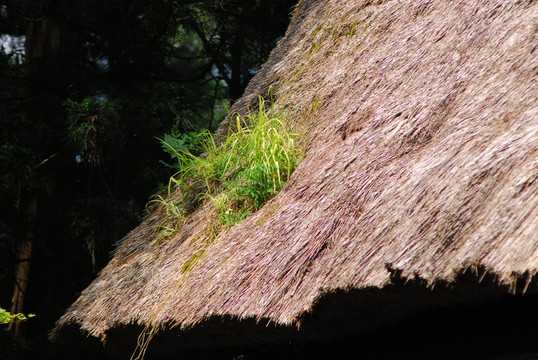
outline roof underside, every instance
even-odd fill
[[[153,246],[156,236],[152,227],[162,215],[153,213],[121,242],[112,261],[59,321],[56,332],[67,326],[79,327],[91,335],[102,337],[114,328],[130,324],[172,325],[187,328],[217,315],[239,319],[264,319],[276,325],[294,325],[326,294],[340,291],[384,288],[394,283],[395,276],[404,281],[417,281],[429,286],[454,282],[463,273],[492,276],[497,284],[524,290],[537,285],[532,277],[538,272],[538,3],[531,1],[344,1],[300,1],[287,33],[234,108],[243,112],[272,85],[279,105],[287,104],[293,121],[307,131],[306,156],[280,194],[259,211],[210,242],[210,225],[216,215],[209,203],[200,204],[177,235]],[[201,248],[208,249],[189,272],[181,268]]]

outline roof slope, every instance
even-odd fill
[[[482,270],[494,275],[498,283],[514,287],[519,279],[525,288],[538,271],[538,3],[531,1],[375,1],[300,1],[287,33],[234,108],[242,112],[273,84],[279,105],[286,103],[294,108],[294,120],[308,131],[306,156],[280,194],[257,213],[208,242],[210,220],[216,216],[208,203],[199,205],[178,234],[152,247],[156,236],[151,228],[160,216],[154,213],[122,241],[110,263],[57,323],[56,333],[71,323],[100,338],[112,328],[127,324],[165,324],[188,327],[214,316],[266,319],[278,324],[293,324],[303,312],[308,312],[322,295],[340,289],[381,288],[389,284],[395,271],[404,279],[420,279],[428,284],[452,282],[459,273]],[[182,271],[182,267],[201,246],[208,249],[190,271]]]

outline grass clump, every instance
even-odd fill
[[[169,194],[173,186],[179,187],[185,200],[194,188],[204,189],[196,196],[211,199],[213,205],[219,214],[219,222],[231,226],[241,221],[248,215],[262,207],[265,203],[279,192],[299,163],[302,153],[298,143],[299,133],[293,129],[282,111],[276,112],[272,102],[259,97],[258,111],[251,111],[246,118],[236,114],[232,115],[231,128],[226,137],[218,139],[206,130],[196,138],[203,149],[203,156],[198,157],[189,151],[182,150],[162,141],[173,153],[178,162],[178,172],[170,178]]]

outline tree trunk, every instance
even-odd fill
[[[27,71],[24,114],[27,124],[32,124],[32,130],[33,140],[36,145],[34,151],[39,155],[50,154],[51,150],[50,132],[46,132],[56,115],[52,109],[56,99],[50,91],[51,81],[56,76],[61,76],[60,64],[51,66],[61,48],[61,34],[59,24],[51,19],[43,19],[35,21],[28,21],[25,44],[25,64]],[[39,168],[47,161],[43,161],[39,164],[27,164],[20,175],[18,203],[18,242],[14,275],[14,287],[11,310],[12,313],[26,312],[26,306],[31,275],[32,259],[36,250],[36,242],[42,234],[39,229],[39,214],[43,211],[40,204],[41,194],[46,193],[51,196],[51,191],[44,180],[43,174]],[[15,338],[24,338],[24,323],[16,321],[11,324],[9,329]]]
[[[17,249],[16,258],[16,266],[14,276],[14,291],[12,299],[11,313],[15,314],[24,312],[24,308],[25,296],[28,286],[33,246],[33,240],[35,229],[35,225],[37,217],[37,203],[34,198],[28,205],[24,211],[19,211],[19,215],[22,219],[22,227],[20,234],[20,242]],[[9,331],[17,338],[23,337],[22,326],[20,321],[13,321],[9,327]]]

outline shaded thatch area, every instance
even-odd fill
[[[274,85],[277,106],[289,105],[292,120],[305,130],[306,156],[282,191],[271,202],[241,223],[215,237],[211,225],[217,215],[208,203],[202,203],[190,214],[180,233],[153,246],[157,236],[152,228],[162,216],[157,209],[121,242],[111,262],[58,322],[53,336],[60,339],[64,330],[79,328],[86,334],[102,338],[129,324],[175,327],[186,338],[190,328],[219,319],[223,330],[228,319],[243,320],[279,333],[280,328],[293,332],[330,294],[390,288],[396,281],[419,283],[422,287],[449,286],[467,273],[477,287],[484,276],[493,279],[486,293],[537,290],[538,258],[538,3],[531,1],[341,1],[300,1],[287,33],[234,109],[242,113]],[[384,301],[378,296],[371,303]],[[361,296],[355,303],[361,307]]]

